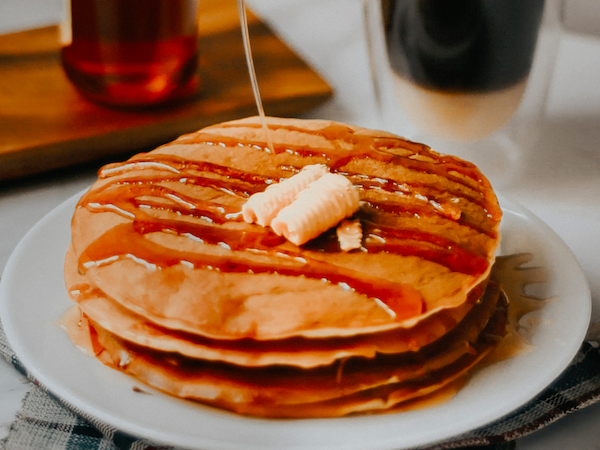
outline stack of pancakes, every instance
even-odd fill
[[[500,207],[487,179],[473,165],[390,134],[328,121],[268,118],[272,149],[266,143],[265,131],[257,117],[215,125],[184,136],[153,151],[100,169],[98,180],[78,203],[72,222],[72,242],[65,263],[66,284],[71,297],[81,311],[100,360],[164,392],[241,413],[269,417],[329,417],[361,412],[390,411],[408,401],[426,396],[459,379],[495,347],[505,330],[507,303],[489,277],[499,242]],[[346,176],[360,192],[360,208],[351,219],[360,221],[363,234],[360,248],[342,252],[333,227],[300,247],[275,234],[271,228],[245,222],[240,211],[249,197],[313,164],[325,164],[330,172]]]

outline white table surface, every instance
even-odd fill
[[[581,265],[590,285],[594,307],[594,320],[600,320],[600,38],[589,34],[579,34],[565,29],[561,35],[558,58],[548,109],[548,123],[545,135],[537,149],[523,159],[521,174],[511,185],[502,187],[501,193],[525,206],[547,223],[569,246]],[[360,2],[353,0],[253,0],[249,3],[279,34],[282,38],[326,78],[337,93],[333,99],[310,113],[307,117],[327,118],[374,127],[375,108],[370,89],[370,78],[363,35]],[[0,185],[0,272],[5,265],[16,244],[37,221],[61,202],[90,184],[95,179],[95,167]],[[538,432],[517,441],[518,450],[563,450],[567,448],[582,450],[596,450],[600,448],[600,403],[573,414]],[[0,0],[0,34],[58,22],[62,13],[62,0]],[[5,437],[29,387],[29,383],[4,361],[0,359],[0,439]],[[588,23],[599,23],[600,17],[592,21],[582,13]],[[572,0],[577,3],[596,0]]]

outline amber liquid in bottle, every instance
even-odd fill
[[[111,105],[136,107],[160,104],[185,97],[195,92],[199,86],[196,72],[198,59],[197,32],[197,18],[198,0],[146,0],[142,2],[135,0],[71,0],[71,40],[62,50],[62,61],[66,74],[82,95],[96,102]]]

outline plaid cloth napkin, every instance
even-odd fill
[[[158,446],[144,440],[130,436],[68,407],[38,384],[29,374],[7,342],[6,336],[0,322],[0,354],[18,370],[32,380],[32,388],[26,397],[8,436],[0,445],[3,450],[132,450],[173,449],[173,447]],[[426,450],[469,449],[506,450],[515,448],[514,439],[531,433],[559,419],[569,413],[593,404],[600,399],[600,350],[597,345],[585,342],[576,357],[561,376],[536,398],[510,415],[484,427],[456,437],[451,440],[419,449]]]

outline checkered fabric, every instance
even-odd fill
[[[173,448],[157,446],[114,429],[69,407],[50,394],[29,375],[8,343],[0,322],[0,354],[18,370],[29,377],[33,387],[24,400],[22,408],[11,428],[9,435],[0,445],[3,450],[144,450]],[[510,415],[484,427],[432,446],[424,447],[417,450],[477,449],[496,450],[515,449],[514,440],[538,430],[571,412],[581,409],[600,400],[600,351],[597,346],[586,342],[570,365],[556,381],[536,398]]]

